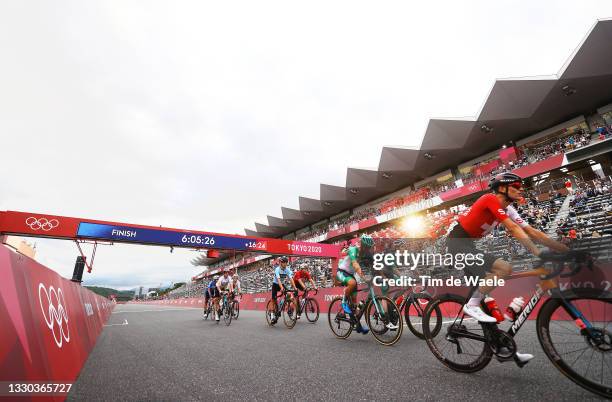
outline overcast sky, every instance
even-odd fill
[[[0,130],[1,141],[0,210],[19,210],[133,223],[242,234],[256,221],[267,223],[266,214],[281,216],[280,206],[298,208],[298,195],[319,198],[319,183],[345,185],[346,167],[377,167],[383,145],[419,146],[429,117],[476,116],[496,78],[556,74],[598,18],[612,17],[612,1],[574,1],[366,2],[344,1],[278,2],[122,1],[5,1],[0,4]],[[167,248],[119,245],[99,248],[94,273],[85,275],[88,283],[126,287],[184,280],[202,271],[188,263],[197,254],[183,249],[170,254]],[[37,239],[38,260],[70,278],[77,251],[74,243]]]

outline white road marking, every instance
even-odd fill
[[[123,323],[119,324],[108,324],[104,325],[105,327],[112,326],[122,326],[127,325],[129,324],[126,318]]]
[[[178,311],[192,309],[202,310],[202,307],[183,307],[181,308],[166,308],[151,310],[136,310],[122,311],[118,311],[114,310],[112,314],[123,313],[131,313],[152,312],[157,312],[174,311]]]

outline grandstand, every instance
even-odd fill
[[[571,244],[574,248],[591,250],[600,258],[610,260],[610,243],[612,239],[612,215],[610,210],[612,129],[612,60],[604,44],[612,34],[612,20],[598,22],[568,62],[555,76],[497,80],[478,115],[472,119],[431,119],[419,148],[384,147],[381,153],[379,166],[372,170],[348,168],[345,187],[321,184],[319,200],[299,196],[299,210],[282,207],[282,217],[268,216],[268,224],[255,223],[256,231],[245,229],[246,235],[336,243],[345,242],[366,231],[378,239],[426,238],[419,246],[439,248],[444,244],[439,240],[458,213],[486,191],[489,178],[499,172],[512,171],[527,179],[528,194],[525,204],[519,206],[520,213],[530,224]],[[193,261],[193,265],[209,267],[182,290],[184,295],[200,292],[208,276],[226,268],[238,269],[245,291],[257,292],[270,289],[272,256],[255,256],[246,253],[237,255],[222,254],[217,260],[204,255]],[[518,269],[526,268],[532,260],[517,243],[499,229],[481,241],[481,246],[506,258]],[[309,266],[321,286],[332,286],[330,261],[308,259],[291,263]],[[442,275],[449,272],[439,267],[420,266],[417,271]],[[414,233],[408,222],[416,213],[425,227]]]

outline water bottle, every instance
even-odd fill
[[[504,316],[498,306],[496,300],[491,297],[487,297],[483,300],[491,316],[495,318],[496,319],[498,323],[500,323],[504,321]]]
[[[509,305],[506,310],[504,314],[505,318],[511,321],[515,321],[516,319],[519,315],[525,304],[525,301],[523,297],[515,297]]]

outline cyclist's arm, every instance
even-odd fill
[[[514,237],[526,248],[535,256],[539,256],[540,251],[535,244],[531,239],[527,233],[517,224],[511,219],[510,220],[506,215],[506,219],[502,220],[501,222],[506,228],[510,234]]]
[[[569,252],[569,247],[551,238],[544,233],[530,226],[524,227],[524,229],[528,236],[538,243],[539,243],[553,250],[561,253],[565,253]]]
[[[312,276],[309,280],[312,287],[312,288],[316,289],[317,287],[313,279],[312,280]]]
[[[361,268],[357,260],[353,260],[355,261],[352,261],[352,266],[357,274],[362,278],[364,278],[364,276]]]

